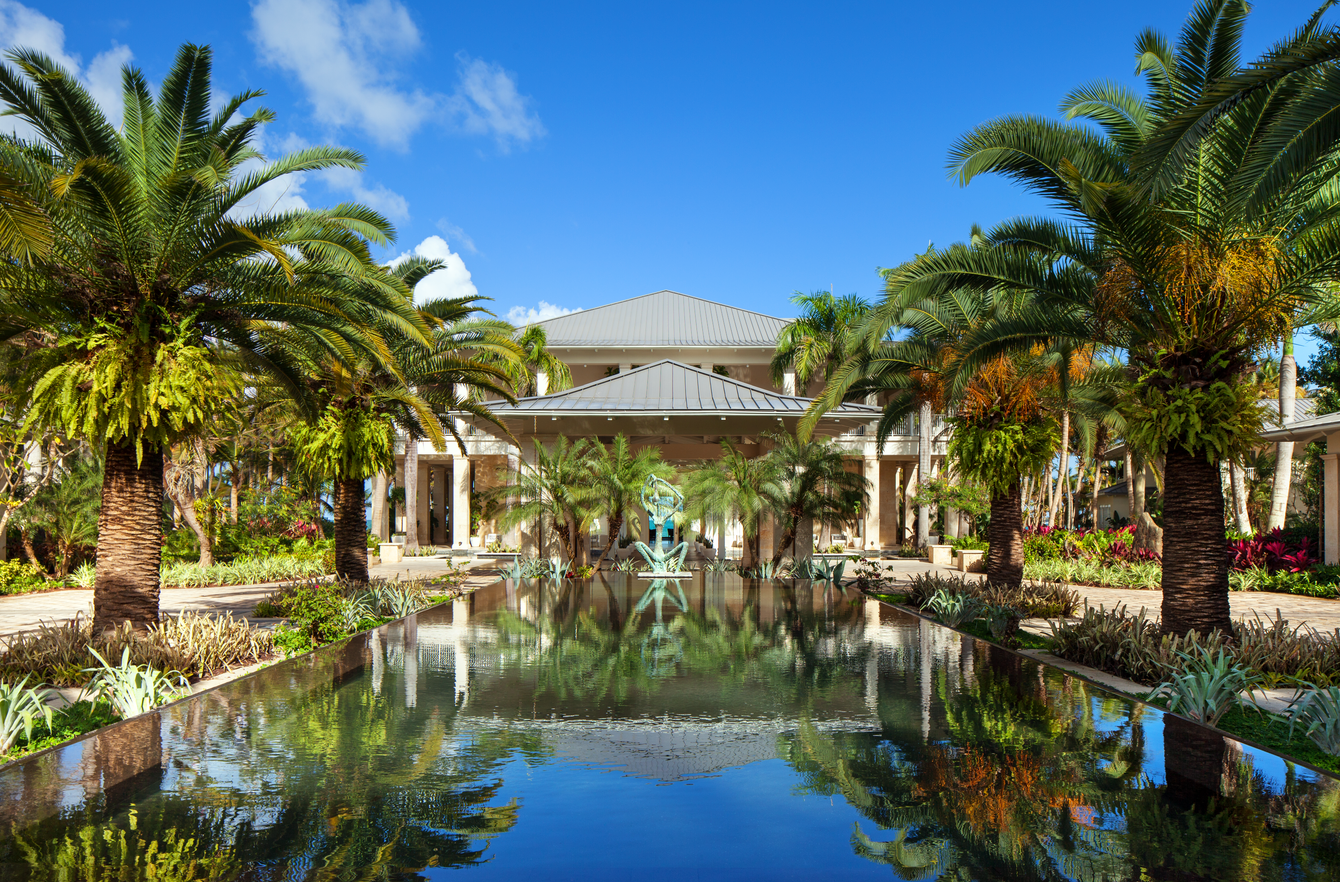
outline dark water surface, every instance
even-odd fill
[[[656,584],[619,575],[588,583],[499,585],[0,770],[0,879],[412,879],[442,877],[467,867],[472,878],[585,879],[952,879],[956,880],[1327,879],[1340,877],[1340,794],[1334,780],[854,594],[817,585],[747,582],[731,575],[698,575],[681,583]]]

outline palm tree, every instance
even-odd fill
[[[563,554],[572,565],[582,566],[587,544],[582,539],[588,533],[599,504],[598,491],[591,478],[596,454],[587,438],[572,442],[561,434],[552,445],[535,444],[535,463],[520,462],[518,470],[509,473],[503,483],[486,491],[488,497],[497,500],[512,500],[502,511],[500,522],[505,527],[531,522],[537,525],[536,547],[543,553],[543,530],[547,524],[558,536]]]
[[[1304,132],[1300,107],[1308,104],[1316,79],[1264,82],[1190,129],[1181,118],[1240,72],[1237,43],[1248,8],[1242,0],[1219,0],[1196,7],[1175,47],[1153,32],[1140,35],[1136,52],[1151,93],[1147,101],[1110,82],[1073,91],[1062,104],[1067,116],[1093,122],[1099,129],[1029,117],[1010,117],[985,124],[961,139],[950,154],[953,172],[964,184],[985,173],[1004,175],[1045,199],[1069,220],[1023,219],[1003,224],[986,237],[993,247],[927,258],[919,275],[951,286],[988,288],[1005,285],[1030,291],[1037,303],[1031,312],[980,330],[969,344],[968,366],[985,364],[1005,349],[1026,349],[1042,341],[1091,339],[1124,354],[1132,382],[1124,398],[1128,439],[1164,456],[1165,544],[1162,621],[1168,632],[1230,630],[1219,462],[1238,460],[1256,443],[1264,415],[1262,405],[1241,383],[1257,351],[1281,339],[1301,322],[1300,313],[1325,303],[1340,260],[1340,230],[1336,225],[1335,139]],[[1305,45],[1317,28],[1314,21],[1293,42]],[[1160,150],[1176,130],[1177,149]]]
[[[629,519],[629,514],[640,508],[642,490],[647,477],[653,475],[669,480],[674,474],[674,469],[661,461],[660,450],[653,446],[645,447],[634,453],[626,436],[618,433],[608,448],[593,439],[592,479],[596,514],[608,518],[609,543],[593,566],[598,570],[616,543],[625,523],[632,525],[633,536],[640,535],[639,518]]]
[[[571,373],[567,364],[553,354],[547,347],[547,336],[544,330],[535,324],[516,331],[516,343],[524,353],[523,361],[513,366],[515,391],[518,397],[539,395],[539,375],[544,374],[547,378],[545,394],[566,390],[572,387]]]
[[[846,343],[853,329],[869,311],[870,304],[853,293],[836,299],[830,291],[820,291],[807,295],[795,291],[791,301],[801,307],[801,315],[784,327],[778,337],[777,347],[770,366],[774,382],[781,384],[788,369],[795,372],[797,390],[804,390],[813,379],[820,378],[826,383],[846,355]]]
[[[443,416],[453,412],[467,413],[492,423],[503,435],[511,434],[479,400],[486,394],[514,401],[509,390],[509,375],[491,362],[518,354],[508,332],[486,319],[480,321],[475,297],[432,301],[418,311],[421,321],[433,328],[427,345],[417,336],[389,326],[383,332],[393,359],[388,363],[366,357],[351,364],[333,357],[309,358],[306,385],[300,399],[313,419],[291,432],[300,460],[315,477],[334,481],[334,527],[336,571],[340,577],[365,583],[368,579],[364,481],[391,467],[396,426],[403,428],[406,438],[407,511],[411,512],[406,547],[414,536],[411,456],[419,437],[429,438],[440,451],[449,433],[461,444],[455,423]],[[443,266],[440,262],[415,258],[399,264],[388,272],[410,300],[416,284]],[[289,337],[300,348],[307,338],[294,334]]]
[[[383,217],[352,203],[329,210],[245,215],[244,200],[285,175],[336,167],[361,168],[363,159],[353,151],[324,147],[305,149],[267,164],[252,144],[260,126],[274,117],[265,109],[234,121],[257,91],[224,101],[214,114],[208,47],[183,45],[155,97],[141,72],[128,66],[123,73],[124,119],[115,126],[74,76],[43,54],[25,50],[10,52],[0,70],[0,100],[35,133],[32,140],[0,141],[0,164],[50,221],[51,241],[18,260],[0,263],[0,336],[8,342],[7,362],[19,376],[30,428],[52,427],[105,449],[93,625],[100,630],[128,620],[139,628],[157,620],[164,448],[208,428],[235,395],[239,365],[295,383],[292,367],[273,345],[279,327],[308,329],[329,351],[346,356],[384,351],[371,321],[396,322],[411,335],[427,332],[396,291],[376,282],[359,286],[349,299],[331,296],[331,279],[374,280],[376,270],[366,242],[389,243],[393,230]]]
[[[722,454],[718,460],[704,461],[684,475],[684,491],[687,502],[685,515],[688,519],[719,523],[737,520],[742,526],[747,557],[746,564],[756,564],[760,559],[759,539],[762,519],[769,511],[769,493],[777,472],[776,460],[767,456],[750,458],[728,438],[721,439]]]
[[[800,440],[792,434],[772,435],[775,445],[766,455],[773,463],[774,474],[765,487],[764,495],[782,527],[782,534],[771,562],[778,565],[788,548],[793,554],[800,529],[811,529],[810,523],[833,526],[848,522],[858,514],[868,497],[868,481],[861,473],[846,470],[843,451],[829,440]]]

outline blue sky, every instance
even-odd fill
[[[365,173],[308,178],[266,198],[327,205],[353,196],[390,214],[401,234],[387,258],[415,249],[451,261],[434,293],[482,293],[501,315],[590,307],[664,288],[778,315],[791,315],[790,292],[825,288],[872,297],[880,290],[876,267],[897,264],[928,245],[962,239],[975,221],[984,225],[1040,208],[1003,182],[983,179],[964,189],[946,179],[945,158],[952,140],[982,121],[1005,113],[1052,113],[1064,92],[1090,79],[1111,78],[1134,83],[1132,42],[1145,26],[1175,35],[1191,4],[1142,2],[722,4],[405,3],[398,0],[261,0],[255,3],[0,2],[0,43],[34,45],[75,65],[101,99],[115,103],[119,65],[130,60],[157,83],[182,41],[209,43],[216,52],[215,85],[222,94],[260,87],[279,119],[266,132],[267,151],[324,141],[356,148],[369,157]],[[1244,43],[1252,55],[1305,20],[1314,2],[1262,0],[1253,15]]]

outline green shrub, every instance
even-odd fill
[[[1335,574],[1329,571],[1317,572],[1295,573],[1281,570],[1273,573],[1264,567],[1251,567],[1243,570],[1231,570],[1229,574],[1230,589],[1237,591],[1261,591],[1327,598],[1336,598],[1340,593],[1334,583]]]
[[[985,552],[989,550],[989,544],[986,540],[973,536],[962,536],[955,539],[950,543],[951,547],[954,551],[965,550],[980,550]]]
[[[333,565],[329,569],[319,555],[314,558],[311,553],[258,558],[241,557],[229,563],[218,563],[209,567],[202,567],[194,563],[165,564],[161,574],[163,587],[205,587],[219,585],[237,585],[287,581],[322,575],[333,571]]]
[[[28,593],[46,588],[49,584],[42,569],[32,564],[17,560],[2,560],[0,564],[0,595],[14,595]]]
[[[1131,564],[1106,564],[1094,559],[1066,559],[1057,558],[1036,560],[1025,564],[1024,575],[1026,579],[1059,583],[1148,590],[1156,590],[1161,586],[1162,572],[1161,565],[1156,562],[1138,562]]]

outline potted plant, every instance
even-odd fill
[[[472,504],[470,512],[470,531],[469,544],[471,548],[479,548],[482,544],[482,539],[480,532],[483,520],[481,511]]]

